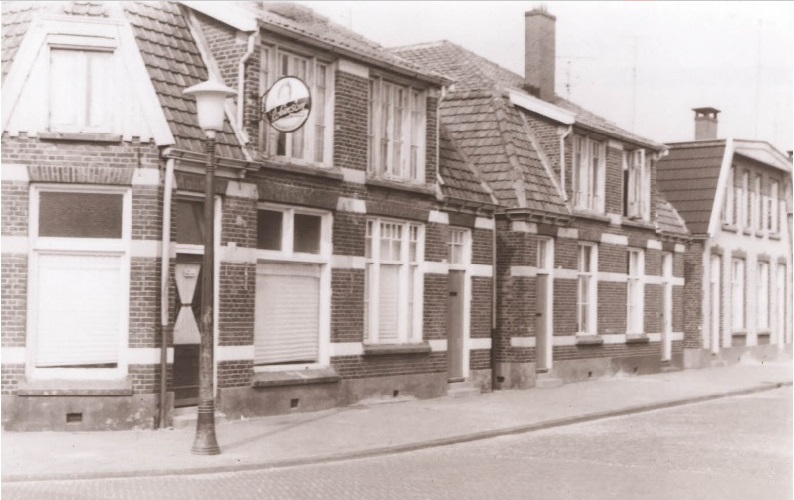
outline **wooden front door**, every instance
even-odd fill
[[[179,256],[175,268],[175,280],[177,287],[177,317],[174,327],[174,350],[173,373],[174,407],[181,407],[198,405],[199,374],[199,353],[200,335],[197,320],[201,300],[200,285],[200,262],[201,256]]]
[[[464,293],[465,275],[465,271],[454,270],[450,270],[448,277],[447,316],[448,366],[448,378],[452,381],[458,381],[464,379],[463,366],[464,349],[463,336]]]

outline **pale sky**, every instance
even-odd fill
[[[694,139],[694,107],[720,108],[718,136],[766,140],[784,152],[792,148],[794,105],[794,2],[545,2],[550,13],[556,16],[557,93],[625,128],[662,143]],[[386,47],[447,39],[520,74],[524,72],[524,12],[538,6],[539,2],[333,1],[300,1],[320,13]]]

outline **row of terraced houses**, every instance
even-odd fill
[[[4,428],[18,430],[79,430],[165,427],[194,418],[197,403],[200,283],[204,233],[216,233],[214,375],[218,411],[228,419],[316,410],[360,402],[464,395],[472,392],[543,387],[619,374],[643,374],[736,362],[745,355],[766,360],[791,351],[791,159],[766,142],[717,138],[717,109],[696,109],[696,140],[667,145],[633,134],[555,94],[555,17],[542,9],[526,12],[525,76],[517,75],[449,41],[386,49],[298,4],[272,2],[3,2],[2,25],[2,417]],[[182,91],[211,78],[237,91],[227,102],[225,129],[217,136],[216,227],[203,225],[205,137],[197,122],[195,100]],[[260,96],[281,76],[297,76],[309,85],[313,105],[306,126],[293,133],[279,132],[262,120]]]

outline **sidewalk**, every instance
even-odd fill
[[[195,456],[190,453],[195,429],[69,433],[44,432],[36,433],[2,432],[2,481],[120,477],[202,473],[288,466],[378,455],[522,432],[733,395],[761,391],[792,383],[792,364],[790,360],[630,377],[619,377],[564,385],[558,388],[503,391],[459,399],[445,398],[347,408],[219,423],[216,434],[223,454],[215,456]]]

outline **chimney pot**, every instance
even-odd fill
[[[556,46],[555,32],[556,18],[547,11],[544,4],[525,13],[525,87],[529,92],[546,101],[553,101],[555,97],[555,80]]]
[[[717,115],[720,113],[720,110],[710,107],[703,107],[701,108],[693,108],[695,115],[695,139],[696,141],[717,139],[718,119]]]

